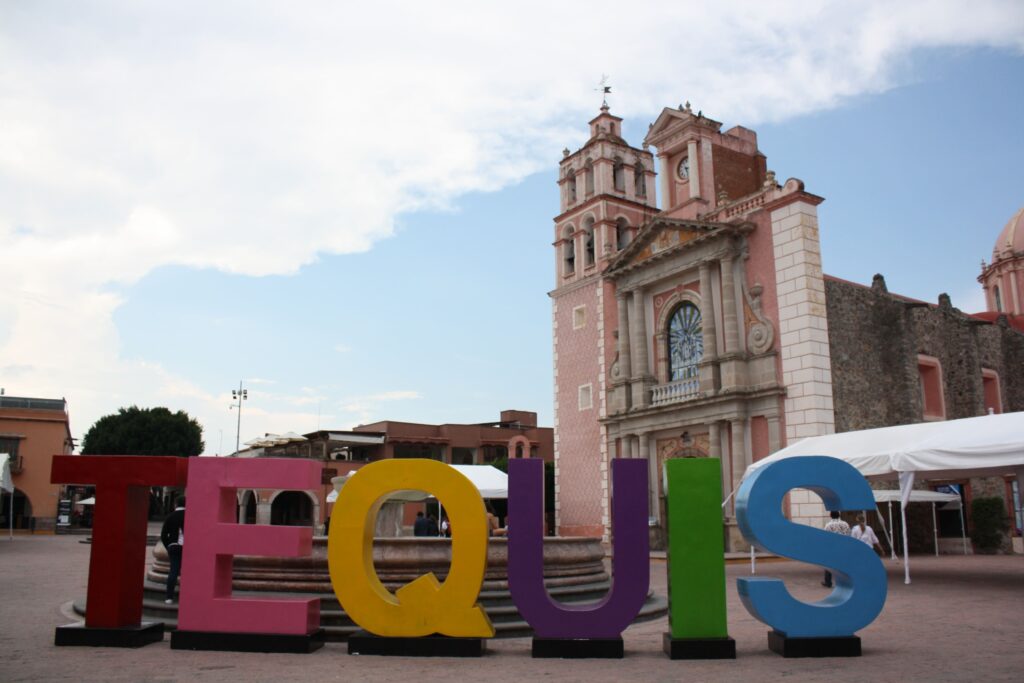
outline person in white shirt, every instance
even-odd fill
[[[860,541],[873,548],[877,546],[880,552],[884,552],[880,543],[872,528],[866,524],[864,515],[857,515],[857,525],[852,529],[851,536],[855,539]]]
[[[840,513],[837,511],[831,511],[830,515],[831,519],[829,523],[825,525],[825,531],[842,535],[849,536],[851,532],[848,524],[840,518]],[[824,578],[822,585],[828,588],[833,587],[833,577],[831,572],[826,569],[824,573]]]

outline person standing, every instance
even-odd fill
[[[415,537],[424,537],[428,535],[429,524],[422,511],[416,513],[416,519],[414,523],[413,532]]]
[[[851,532],[849,525],[841,519],[839,511],[830,511],[831,520],[825,527],[825,531],[842,535],[849,536]],[[827,568],[824,573],[824,578],[822,585],[828,588],[833,588],[833,575]]]
[[[854,539],[861,541],[873,549],[877,546],[878,550],[884,553],[880,542],[871,527],[866,525],[865,516],[862,514],[857,516],[857,523],[853,529],[851,534]]]
[[[170,566],[167,578],[165,604],[173,604],[175,600],[175,593],[180,573],[184,539],[185,505],[185,496],[180,496],[176,502],[175,509],[165,520],[161,530],[160,538],[168,553]]]

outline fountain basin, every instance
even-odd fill
[[[233,590],[237,597],[314,597],[320,599],[321,623],[329,640],[343,640],[360,629],[348,618],[334,594],[328,571],[326,537],[315,537],[311,556],[299,558],[240,556],[234,557]],[[547,537],[544,546],[544,568],[545,584],[554,600],[568,604],[594,602],[603,598],[611,584],[600,539],[580,537]],[[432,571],[440,582],[446,577],[451,557],[451,539],[442,538],[401,537],[374,539],[374,564],[381,582],[392,592],[421,575]],[[507,576],[508,554],[507,538],[491,538],[488,547],[488,564],[479,600],[495,627],[498,637],[528,636],[533,632],[519,614],[510,596]],[[169,565],[166,551],[160,543],[153,549],[153,562],[146,574],[143,611],[145,618],[163,621],[169,629],[177,626],[177,604],[164,604],[164,588]],[[667,599],[650,592],[637,621],[657,618],[667,613]]]

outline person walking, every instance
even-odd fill
[[[825,527],[825,531],[847,536],[852,533],[848,524],[840,518],[840,513],[837,511],[830,511],[831,521]],[[824,578],[822,585],[828,588],[833,588],[833,575],[827,568],[824,572]]]
[[[173,604],[175,600],[175,594],[181,567],[184,538],[185,506],[185,496],[180,496],[176,502],[175,509],[165,520],[161,530],[160,538],[167,551],[170,565],[167,578],[165,604]]]
[[[859,540],[873,549],[877,547],[879,552],[885,553],[871,526],[866,525],[865,516],[862,514],[857,516],[857,523],[853,529],[851,534],[854,539]]]

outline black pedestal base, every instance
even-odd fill
[[[137,648],[153,643],[162,641],[164,634],[164,622],[143,622],[137,627],[109,628],[98,628],[88,627],[83,624],[72,624],[55,628],[55,646],[80,646]]]
[[[667,631],[663,636],[663,649],[665,653],[671,660],[684,659],[736,659],[736,654],[735,640],[730,637],[699,639],[674,639]]]
[[[378,636],[365,631],[360,631],[348,637],[348,654],[354,655],[408,656],[425,657],[482,657],[486,651],[486,640],[482,638],[466,638],[435,635],[420,637],[388,637]]]
[[[768,632],[768,644],[770,650],[787,658],[824,657],[854,657],[861,656],[861,643],[860,638],[855,636],[837,637],[803,638],[791,638],[775,630]]]
[[[322,628],[302,635],[288,634],[236,633],[177,630],[171,633],[170,649],[188,650],[250,652],[308,654],[323,647],[325,640],[325,632]]]
[[[564,658],[568,659],[601,658],[620,659],[624,657],[624,647],[622,638],[606,639],[575,639],[543,638],[533,637],[532,642],[532,658]]]

